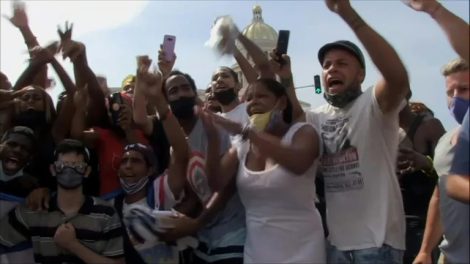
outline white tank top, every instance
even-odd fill
[[[240,197],[246,209],[247,238],[245,244],[244,263],[325,263],[325,251],[323,230],[320,216],[315,206],[316,193],[315,188],[315,177],[318,161],[314,161],[310,168],[302,175],[298,175],[277,164],[265,171],[252,171],[246,168],[246,158],[249,148],[249,142],[245,142],[238,148],[239,162],[239,168],[237,178],[237,185]],[[304,123],[296,123],[286,133],[281,142],[286,145],[291,144],[293,136],[300,128],[310,124]]]

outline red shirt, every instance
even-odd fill
[[[125,140],[117,136],[112,130],[96,127],[92,128],[99,134],[99,140],[97,141],[96,148],[99,159],[100,181],[100,196],[105,195],[118,190],[121,188],[118,175],[118,172],[125,145],[126,145]],[[135,129],[135,130],[139,143],[148,144],[148,142],[141,130]]]

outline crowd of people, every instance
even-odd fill
[[[246,51],[246,56],[233,44],[232,53],[249,84],[244,94],[239,94],[241,83],[233,69],[223,66],[214,70],[203,101],[198,98],[195,82],[189,74],[175,69],[176,55],[168,56],[162,46],[158,53],[157,70],[153,70],[150,56],[138,56],[135,73],[124,78],[120,92],[112,93],[107,86],[105,76],[96,76],[88,64],[85,44],[72,39],[72,24],[59,29],[59,41],[43,48],[30,30],[24,6],[16,5],[10,21],[21,33],[30,52],[29,64],[13,86],[6,75],[0,73],[0,263],[360,263],[469,263],[469,204],[470,200],[469,167],[469,25],[435,0],[409,0],[406,4],[413,9],[428,14],[441,28],[458,57],[443,67],[449,112],[460,125],[447,133],[431,110],[421,103],[413,102],[408,73],[396,50],[360,16],[347,0],[325,0],[327,7],[344,20],[365,48],[366,53],[350,40],[340,40],[323,45],[318,52],[326,104],[307,111],[302,108],[296,95],[290,57],[273,50],[268,57],[256,44],[239,32],[234,37]],[[46,90],[48,65],[53,67],[64,87],[56,106]],[[382,76],[371,87],[362,90],[366,67],[364,54],[368,55]],[[54,56],[59,52],[73,64],[74,82]]]

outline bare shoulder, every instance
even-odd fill
[[[316,129],[311,125],[307,123],[306,123],[300,127],[295,133],[293,138],[294,140],[298,139],[302,139],[314,137],[317,135]]]

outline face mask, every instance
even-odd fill
[[[39,111],[31,109],[28,110],[23,112],[22,112],[15,116],[13,122],[15,126],[24,126],[30,128],[34,130],[38,128],[42,127],[46,125],[46,121],[45,112],[43,111]]]
[[[345,92],[338,94],[331,94],[325,91],[324,93],[324,97],[327,102],[331,105],[341,108],[345,107],[348,104],[354,100],[362,94],[362,92],[359,88],[354,90],[346,90]]]
[[[468,108],[470,104],[470,101],[459,97],[453,97],[452,100],[450,110],[451,114],[458,123],[461,125]]]
[[[266,131],[272,129],[278,124],[282,121],[282,112],[278,110],[273,110],[268,112],[260,114],[254,114],[250,117],[250,121],[251,125],[255,130],[260,131]]]
[[[120,182],[123,189],[126,193],[127,194],[134,194],[138,192],[144,188],[148,182],[148,177],[144,177],[135,182],[130,183],[120,178]]]
[[[68,167],[64,167],[61,172],[56,174],[58,184],[63,188],[66,189],[74,189],[78,187],[82,184],[84,178],[84,174],[77,172],[74,168]]]
[[[179,119],[189,119],[193,117],[194,115],[195,97],[181,97],[177,100],[169,102],[172,113]]]
[[[8,175],[4,172],[3,167],[3,165],[1,161],[0,162],[0,181],[5,182],[7,182],[19,177],[23,176],[23,168],[22,168],[18,171],[12,175]]]
[[[233,89],[228,89],[221,91],[214,92],[214,97],[219,103],[223,105],[227,105],[233,102],[237,97],[237,96],[234,89],[232,88]]]

